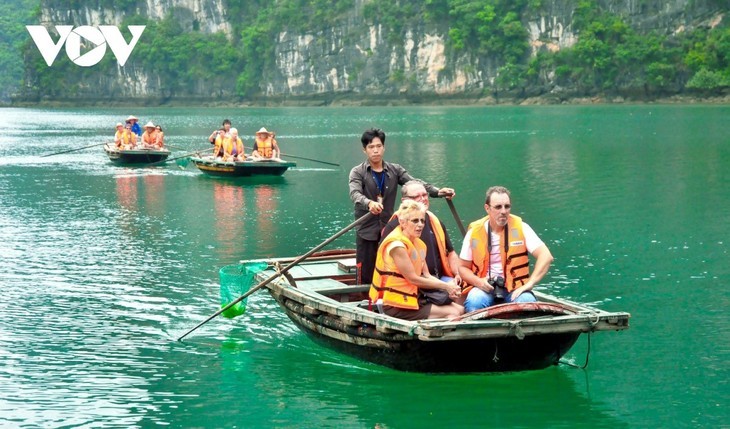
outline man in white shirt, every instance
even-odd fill
[[[531,290],[546,274],[553,260],[552,254],[530,226],[523,222],[521,218],[511,214],[511,203],[509,190],[501,186],[494,186],[487,190],[485,208],[487,216],[471,223],[463,243],[460,255],[461,265],[458,270],[464,282],[470,286],[463,290],[467,295],[464,305],[466,313],[496,304],[506,302],[532,302],[537,301]],[[530,274],[528,253],[536,258],[533,270]]]

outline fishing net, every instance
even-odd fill
[[[255,262],[242,264],[225,266],[219,270],[220,284],[220,292],[221,308],[222,308],[234,301],[250,289],[255,277],[255,274],[267,268],[268,264],[265,262]],[[244,314],[248,297],[225,311],[221,314],[227,318],[233,318]]]
[[[188,157],[184,157],[175,160],[177,165],[178,166],[182,169],[184,169],[188,166],[190,162],[190,158]]]

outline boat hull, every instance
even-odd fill
[[[266,283],[269,292],[293,323],[317,343],[354,357],[401,371],[432,373],[464,373],[538,370],[557,364],[583,333],[628,330],[630,314],[622,312],[607,312],[535,291],[538,302],[501,304],[450,319],[432,319],[413,321],[398,319],[373,311],[367,300],[369,286],[355,284],[356,265],[354,254],[340,252],[313,256],[309,260],[280,274],[284,277],[270,281],[292,259],[285,258],[268,260],[269,268],[256,274],[257,281]]]
[[[170,152],[165,150],[161,151],[155,150],[128,150],[120,151],[110,147],[107,145],[104,149],[111,162],[122,165],[143,164],[148,164],[160,162],[165,160],[169,157]]]
[[[262,176],[282,176],[289,168],[297,166],[295,162],[259,161],[231,162],[224,162],[207,158],[203,158],[191,157],[191,161],[196,165],[199,170],[208,175],[220,177],[239,177]]]
[[[570,349],[579,337],[580,332],[531,336],[520,339],[516,337],[498,338],[487,338],[446,341],[422,341],[416,338],[409,340],[383,342],[379,344],[367,336],[358,336],[358,328],[352,328],[350,333],[341,331],[335,336],[349,335],[352,341],[345,341],[335,337],[332,332],[323,332],[322,325],[290,311],[286,311],[288,317],[316,343],[362,360],[406,372],[445,373],[505,372],[543,369],[558,364],[560,360]]]

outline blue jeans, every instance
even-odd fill
[[[491,306],[495,304],[495,302],[493,294],[485,292],[477,287],[473,287],[468,294],[464,304],[466,313]],[[522,303],[523,302],[535,302],[537,301],[533,293],[529,291],[522,293],[514,302]],[[508,303],[513,302],[511,293],[504,298],[504,303]]]

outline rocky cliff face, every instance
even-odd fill
[[[313,33],[297,33],[282,31],[277,35],[273,66],[264,70],[258,83],[259,95],[284,99],[315,97],[366,97],[371,99],[423,95],[469,96],[493,85],[498,65],[490,58],[465,52],[453,53],[447,47],[445,29],[422,26],[405,29],[405,36],[394,42],[382,25],[367,24],[361,13],[365,0],[357,0],[353,9],[337,26]],[[119,24],[128,14],[137,14],[159,20],[171,13],[186,31],[225,32],[231,40],[235,16],[227,16],[224,0],[149,0],[137,2],[126,8],[85,6],[70,7],[58,0],[46,0],[42,2],[41,22],[47,25],[64,23],[78,25]],[[727,7],[715,0],[604,0],[599,2],[606,11],[622,16],[639,32],[659,31],[669,34],[685,31],[699,25],[712,25],[720,20]],[[576,1],[564,0],[546,0],[533,16],[523,16],[522,21],[528,32],[532,55],[542,50],[557,51],[574,45],[579,38],[572,25]],[[103,85],[111,94],[145,96],[160,95],[162,85],[159,80],[132,61],[130,65],[117,69],[116,74],[87,86],[92,88]],[[212,93],[231,94],[236,82],[201,82],[188,88],[184,97],[202,97]]]

